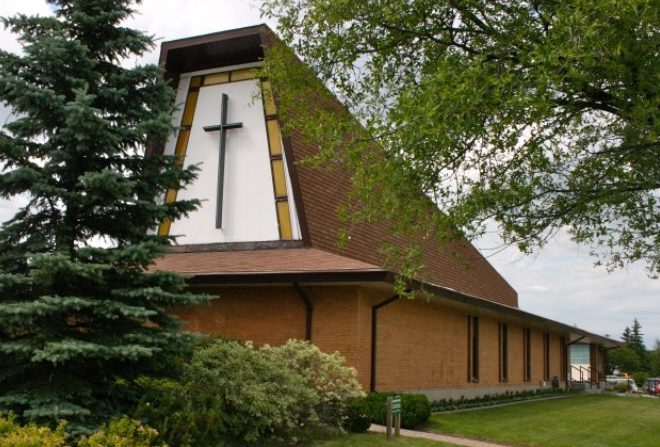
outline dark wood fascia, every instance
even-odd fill
[[[240,28],[201,35],[167,41],[162,43],[159,59],[159,64],[163,65],[166,61],[168,52],[174,49],[183,48],[220,42],[249,36],[258,35],[262,36],[264,33],[273,32],[264,24],[257,25]]]
[[[258,25],[249,27],[225,31],[165,42],[161,46],[159,63],[164,72],[165,79],[176,79],[181,72],[188,72],[226,66],[242,64],[262,60],[264,55],[263,44],[265,36],[273,32],[265,25]]]
[[[188,278],[188,284],[192,287],[211,287],[216,286],[239,285],[280,284],[287,284],[296,283],[300,284],[319,283],[348,283],[383,282],[387,283],[391,282],[388,272],[384,271],[377,270],[373,271],[353,271],[331,272],[304,272],[282,273],[247,273],[208,275],[202,275],[192,276]]]
[[[251,251],[258,250],[283,249],[290,249],[303,248],[303,241],[299,240],[275,240],[271,241],[243,242],[216,243],[200,244],[176,245],[169,248],[169,253],[184,253],[207,252]]]

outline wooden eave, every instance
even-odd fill
[[[161,67],[165,70],[165,79],[176,79],[180,73],[184,73],[211,68],[241,64],[259,61],[264,58],[263,43],[264,34],[273,33],[265,24],[247,27],[175,40],[164,42],[161,46],[159,62]]]

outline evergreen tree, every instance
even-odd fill
[[[622,334],[622,340],[627,344],[631,342],[632,338],[632,332],[630,328],[627,325]]]
[[[649,352],[649,365],[650,375],[656,377],[660,376],[660,340],[656,339],[655,344],[655,349]]]
[[[195,176],[194,170],[182,168],[173,158],[155,154],[145,158],[146,149],[162,143],[173,131],[170,121],[174,94],[154,64],[124,68],[121,64],[127,57],[141,54],[152,46],[151,37],[119,25],[133,13],[130,0],[49,0],[56,12],[52,17],[17,16],[3,19],[5,26],[18,35],[23,47],[23,55],[0,52],[0,100],[11,107],[15,119],[0,130],[0,196],[7,198],[24,193],[30,202],[0,228],[0,410],[14,410],[21,418],[48,420],[67,419],[82,429],[122,410],[130,402],[136,377],[143,374],[157,375],[187,336],[177,331],[176,321],[166,313],[168,306],[197,303],[207,298],[185,292],[183,278],[168,272],[147,273],[146,269],[171,241],[155,231],[162,219],[174,219],[195,209],[198,201],[180,201],[164,204],[157,201],[168,189],[188,184]]]
[[[643,339],[643,335],[644,335],[641,331],[641,325],[635,317],[631,331],[631,335],[629,343],[637,350],[645,352],[646,348]]]
[[[648,357],[648,353],[643,339],[643,335],[644,335],[641,331],[641,325],[635,317],[631,330],[631,334],[630,339],[627,343],[628,346],[636,352],[640,360],[641,369],[646,371],[649,367]]]
[[[637,369],[630,372],[639,371],[647,371],[649,368],[649,356],[643,338],[643,334],[641,331],[641,325],[635,317],[632,327],[633,328],[626,326],[622,334],[622,339],[625,344],[625,348],[635,355],[636,359]]]

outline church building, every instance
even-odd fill
[[[603,350],[619,345],[616,341],[520,310],[517,293],[468,241],[457,240],[443,245],[426,241],[423,256],[427,274],[424,283],[416,282],[432,297],[411,299],[399,297],[393,284],[397,272],[388,270],[379,248],[382,241],[396,238],[385,224],[357,224],[345,246],[338,247],[338,234],[342,226],[336,210],[346,200],[351,187],[348,175],[340,169],[327,170],[299,162],[319,151],[318,144],[306,140],[294,130],[286,135],[268,80],[258,78],[258,69],[264,56],[264,47],[277,38],[268,27],[262,25],[162,43],[160,62],[177,92],[176,133],[161,151],[181,156],[186,165],[200,165],[199,178],[185,189],[169,192],[165,199],[196,198],[203,201],[199,210],[182,219],[161,224],[160,234],[178,235],[177,243],[153,268],[188,274],[190,288],[219,296],[208,305],[176,310],[189,330],[252,341],[256,344],[281,344],[290,339],[307,339],[326,352],[339,351],[356,370],[364,390],[422,392],[432,398],[468,396],[550,386],[570,378],[569,346],[576,342],[589,344],[593,377],[604,377]]]

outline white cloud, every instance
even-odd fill
[[[10,17],[18,13],[29,15],[47,15],[51,13],[50,8],[46,2],[42,0],[23,0],[19,1],[9,0],[0,0],[0,17]],[[11,34],[9,30],[5,29],[4,26],[0,26],[0,49],[16,52],[20,52],[20,45],[16,40],[15,36]]]
[[[608,274],[603,268],[593,268],[593,262],[584,249],[579,249],[564,235],[560,235],[537,257],[525,257],[510,248],[488,259],[518,291],[520,306],[525,310],[569,324],[574,324],[594,332],[618,338],[623,330],[636,316],[641,323],[649,347],[654,346],[654,340],[660,337],[660,281],[649,279],[641,266],[635,266]],[[144,0],[138,8],[138,13],[126,24],[155,36],[159,42],[262,23],[256,1],[224,0]],[[0,0],[0,15],[9,16],[17,12],[47,14],[51,11],[44,0]],[[0,48],[17,52],[20,47],[13,36],[5,30],[0,30]],[[4,221],[18,204],[2,200],[0,204],[0,221]],[[142,59],[147,62],[157,62],[158,52],[158,47]],[[493,240],[480,241],[480,247],[492,246]]]

